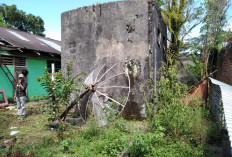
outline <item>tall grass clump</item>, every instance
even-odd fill
[[[131,148],[132,154],[142,156],[205,156],[207,153],[208,142],[213,135],[212,134],[213,130],[218,130],[217,125],[213,122],[209,112],[205,107],[204,102],[197,98],[193,99],[190,103],[186,104],[184,100],[188,97],[187,90],[187,86],[179,81],[178,76],[177,65],[172,63],[172,61],[169,61],[169,65],[163,62],[163,66],[160,70],[159,80],[156,83],[156,89],[153,83],[151,83],[151,87],[153,90],[153,102],[149,101],[148,102],[149,98],[145,98],[146,106],[146,111],[147,119],[149,124],[150,132],[154,134],[148,135],[150,134],[136,136],[137,141],[134,142]],[[164,152],[163,153],[164,149],[168,149],[168,152]],[[219,134],[218,132],[215,134]]]

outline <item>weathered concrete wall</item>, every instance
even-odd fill
[[[216,79],[221,81],[230,85],[232,85],[232,78],[231,80],[232,76],[232,42],[229,42],[226,47],[222,49],[219,53],[217,60],[217,66]]]
[[[62,13],[62,67],[64,71],[65,64],[71,60],[74,60],[74,73],[86,72],[88,73],[99,65],[104,63],[121,62],[127,59],[133,59],[131,64],[136,66],[136,72],[131,77],[132,87],[130,97],[125,113],[127,115],[134,115],[135,117],[139,117],[142,104],[143,104],[143,99],[140,93],[139,88],[140,84],[147,84],[148,79],[151,78],[156,79],[156,71],[160,66],[163,59],[163,52],[166,48],[166,26],[161,20],[161,16],[154,2],[150,3],[144,0],[131,0],[125,1],[113,2],[85,7]],[[157,41],[160,37],[159,46]]]

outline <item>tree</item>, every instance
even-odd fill
[[[41,17],[32,15],[33,14],[26,14],[24,11],[20,10],[17,9],[16,5],[9,6],[5,4],[2,4],[0,7],[0,15],[3,15],[1,16],[0,17],[0,25],[4,25],[7,27],[16,29],[30,33],[42,36],[46,36],[45,35],[43,32],[45,31],[44,25],[44,22]],[[3,22],[3,23],[1,22],[2,20]]]
[[[2,14],[0,12],[0,26],[5,26],[4,22],[2,18]]]
[[[207,76],[209,71],[211,71],[215,70],[214,64],[215,65],[216,64],[216,60],[218,52],[221,48],[221,42],[226,41],[225,36],[226,38],[226,34],[223,29],[227,21],[226,17],[226,13],[229,6],[227,0],[205,0],[205,5],[207,12],[207,17],[202,28],[201,29],[202,35],[201,35],[203,43],[202,50],[201,61],[203,65],[202,68],[202,78],[206,77]]]
[[[230,30],[226,32],[225,27],[227,22],[227,18],[226,16],[229,5],[227,0],[205,0],[204,5],[206,12],[206,17],[203,22],[203,24],[201,28],[201,35],[198,37],[191,39],[188,45],[191,47],[192,51],[196,54],[196,52],[200,53],[200,58],[199,62],[200,66],[198,66],[200,71],[201,79],[202,79],[209,75],[207,74],[216,70],[216,65],[217,57],[218,53],[222,47],[222,43],[226,41],[226,39],[232,36],[232,32]]]
[[[193,7],[195,3],[193,0],[185,1],[187,0],[163,0],[163,3],[160,2],[160,0],[156,0],[161,6],[162,15],[164,20],[168,26],[168,29],[170,34],[170,38],[168,50],[166,55],[168,60],[172,59],[173,60],[173,64],[176,64],[176,62],[179,56],[179,54],[183,45],[183,41],[186,35],[191,32],[192,29],[198,25],[203,21],[204,17],[201,16],[203,11],[202,7],[201,6],[195,7]]]

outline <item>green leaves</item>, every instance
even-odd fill
[[[60,143],[60,149],[62,152],[66,152],[69,151],[69,147],[71,146],[69,146],[71,142],[69,141],[71,140],[67,139],[63,141]]]
[[[2,13],[0,13],[0,24],[1,26],[5,26],[4,22],[2,18]]]
[[[201,4],[204,11],[198,10],[196,11],[198,12],[205,15],[205,17],[201,24],[200,33],[201,33],[199,37],[194,38],[189,40],[188,47],[191,51],[191,53],[199,53],[200,58],[198,60],[201,62],[200,65],[197,63],[192,67],[191,68],[194,74],[199,78],[199,73],[200,75],[201,80],[209,75],[207,74],[216,70],[216,62],[218,53],[221,49],[222,47],[222,43],[226,41],[228,38],[232,36],[232,34],[231,30],[226,30],[225,27],[227,23],[228,19],[227,11],[229,6],[229,5],[228,1],[224,0],[205,0],[203,4]]]
[[[75,76],[72,76],[72,61],[70,61],[67,65],[66,72],[67,70],[67,75],[65,78],[62,74],[62,71],[57,72],[54,74],[49,73],[47,67],[45,68],[45,72],[43,77],[41,77],[37,78],[37,81],[41,83],[41,84],[47,92],[49,96],[48,104],[49,108],[47,109],[52,109],[51,113],[54,115],[54,119],[56,118],[56,114],[61,106],[62,105],[69,105],[71,93],[79,91],[80,84],[81,85],[82,85],[80,76],[87,74],[85,73],[81,73]],[[52,76],[55,79],[53,80],[52,81]]]
[[[193,53],[189,56],[189,57],[191,61],[193,61],[194,64],[192,65],[188,64],[187,66],[188,68],[195,77],[199,80],[201,79],[202,73],[201,75],[201,70],[203,65],[202,64],[199,60],[199,58],[197,58],[197,55]]]
[[[26,14],[24,11],[20,10],[17,9],[16,5],[9,6],[5,4],[2,4],[0,7],[0,15],[1,13],[0,20],[0,25],[16,29],[30,33],[36,34],[37,35],[44,36],[46,35],[42,33],[45,31],[44,25],[44,22],[41,17],[30,14]]]

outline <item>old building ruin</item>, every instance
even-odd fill
[[[217,59],[217,66],[216,79],[223,82],[228,84],[231,85],[232,85],[232,78],[231,80],[232,76],[232,41],[231,41],[229,42],[228,42],[227,46],[221,49],[221,51],[219,51]]]
[[[130,60],[127,67],[130,71],[131,91],[124,113],[128,119],[134,117],[141,118],[141,112],[144,101],[140,89],[141,84],[145,85],[147,94],[149,93],[148,82],[149,79],[157,80],[157,73],[164,59],[164,53],[167,47],[167,29],[165,24],[162,19],[159,9],[155,2],[151,0],[129,0],[127,1],[120,1],[94,5],[80,8],[62,13],[62,67],[64,71],[65,64],[71,60],[73,60],[74,66],[74,74],[85,72],[89,73],[95,68],[101,64],[124,62]]]

